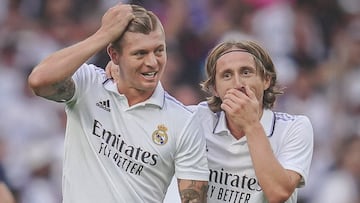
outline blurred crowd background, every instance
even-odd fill
[[[155,0],[129,1],[125,2],[140,4],[157,14],[164,25],[167,39],[168,63],[163,82],[164,87],[174,96],[186,104],[195,104],[207,97],[200,90],[199,83],[204,77],[204,61],[209,50],[220,41],[230,39],[253,39],[258,41],[268,50],[274,61],[278,72],[279,84],[285,88],[285,94],[278,98],[275,110],[308,115],[314,125],[315,144],[313,161],[307,186],[299,190],[299,203],[359,203],[360,185],[360,16],[360,0]],[[91,34],[99,27],[103,13],[110,7],[118,3],[118,0],[0,0],[0,172],[6,175],[8,184],[16,196],[18,203],[61,203],[61,169],[63,153],[63,142],[66,119],[63,105],[47,101],[33,95],[27,85],[27,77],[33,67],[49,54],[85,38]],[[103,68],[109,59],[104,50],[89,61]]]

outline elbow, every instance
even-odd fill
[[[283,203],[287,201],[290,197],[289,195],[288,197],[282,196],[274,196],[268,199],[268,201],[270,203]]]
[[[27,79],[27,82],[29,87],[35,95],[40,96],[42,96],[41,92],[48,86],[49,86],[49,81],[47,81],[47,77],[44,75],[39,73],[35,70],[33,70],[30,74]]]
[[[39,95],[40,90],[42,85],[43,84],[41,79],[33,72],[28,76],[28,77],[27,81],[28,85],[35,95]]]
[[[289,199],[293,192],[292,190],[291,192],[289,191],[280,189],[278,190],[273,190],[269,192],[266,195],[269,203],[281,203],[285,202]]]

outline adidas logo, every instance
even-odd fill
[[[110,108],[110,101],[108,100],[104,101],[100,101],[96,103],[96,107],[97,106],[109,112],[111,111]]]

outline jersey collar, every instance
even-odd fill
[[[155,105],[161,108],[163,107],[165,99],[165,91],[162,86],[160,82],[159,82],[152,96],[147,100],[142,103],[146,104],[150,104]]]
[[[159,82],[154,92],[150,98],[145,101],[135,105],[132,107],[143,106],[144,106],[148,104],[157,106],[160,108],[162,108],[164,104],[165,92],[160,82]],[[103,84],[105,89],[107,90],[123,96],[125,96],[119,93],[115,82],[111,79],[107,79]]]
[[[267,136],[270,137],[272,136],[274,130],[275,122],[275,117],[274,113],[270,110],[268,109],[264,109],[263,114],[260,121],[264,129]],[[229,135],[231,134],[226,124],[225,113],[226,112],[222,111],[216,115],[218,115],[218,120],[216,124],[215,125],[213,132],[214,134],[225,135],[223,134]]]

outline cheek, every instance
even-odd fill
[[[216,82],[215,85],[214,91],[214,95],[221,98],[222,100],[225,94],[228,89],[233,88],[230,85],[225,82]]]
[[[124,69],[126,69],[129,71],[135,70],[134,71],[140,67],[141,67],[142,63],[142,61],[131,58],[126,58],[128,59],[124,59],[120,60],[120,63]]]
[[[254,90],[255,92],[255,94],[258,100],[261,101],[263,98],[264,93],[263,89],[258,89]]]
[[[253,86],[252,91],[254,91],[255,94],[258,99],[258,100],[262,100],[264,93],[265,89],[263,85],[264,84],[258,84],[257,86]]]
[[[163,68],[161,69],[165,69],[166,66],[165,66],[167,63],[167,58],[166,57],[164,58],[160,58],[158,61],[158,62],[160,66],[161,67]]]
[[[167,55],[166,54],[164,55],[163,56],[160,60],[162,64],[166,64],[167,62]]]
[[[120,61],[119,68],[120,74],[121,76],[126,78],[130,77],[134,77],[131,75],[133,75],[135,70],[134,67],[136,67],[132,64],[126,61]]]
[[[260,97],[261,99],[263,94],[264,88],[264,84],[261,80],[255,79],[257,80],[251,80],[250,82],[250,80],[246,83],[249,87],[254,93],[259,100]]]

